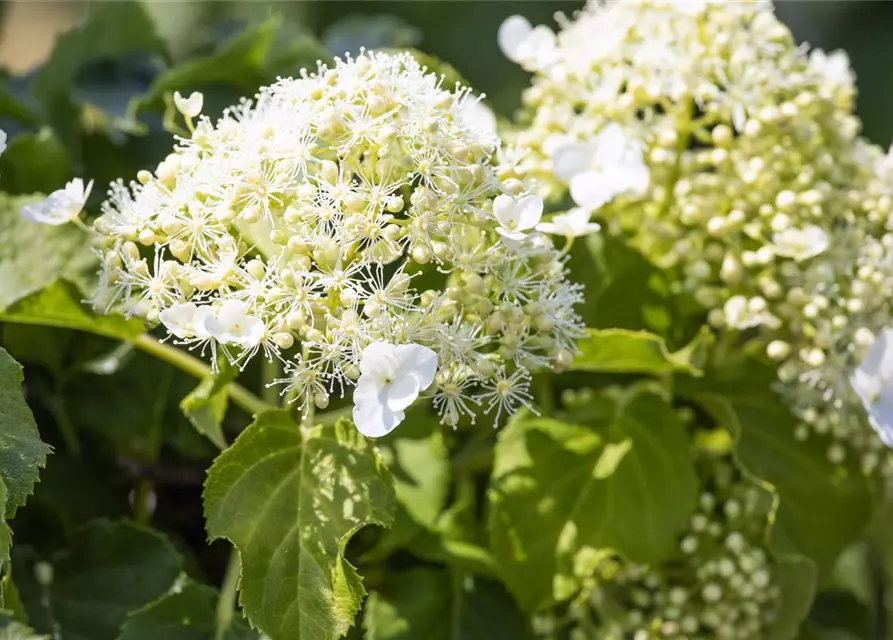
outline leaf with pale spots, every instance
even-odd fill
[[[370,524],[390,525],[396,502],[388,471],[366,439],[346,420],[332,426],[298,427],[288,411],[263,412],[215,462],[210,470],[203,494],[209,537],[229,539],[240,551],[242,564],[240,601],[250,622],[273,640],[330,640],[344,635],[349,630],[365,593],[360,576],[342,555],[353,533]]]

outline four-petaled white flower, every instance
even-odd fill
[[[500,225],[496,230],[500,235],[515,241],[522,240],[530,230],[534,229],[539,222],[543,211],[543,201],[538,195],[527,195],[517,198],[503,194],[496,197],[493,204],[493,214]]]
[[[437,368],[437,355],[433,350],[415,343],[395,345],[384,342],[374,342],[363,349],[360,364],[360,374],[354,394],[353,420],[358,430],[367,437],[381,437],[392,431],[405,417],[404,411],[417,399],[419,393],[432,384]]]
[[[205,325],[205,320],[215,315],[213,308],[207,305],[201,306],[189,302],[174,305],[162,311],[160,317],[162,324],[176,337],[180,339],[195,339],[204,340],[212,337]]]
[[[508,59],[525,67],[536,69],[546,67],[554,59],[556,51],[556,38],[554,32],[542,24],[534,28],[527,19],[520,15],[512,15],[504,20],[497,31],[497,41],[500,49]]]
[[[551,221],[539,223],[535,228],[542,233],[561,235],[568,237],[578,237],[599,231],[601,227],[598,223],[590,222],[590,212],[584,209],[578,207],[572,209],[565,213],[556,215],[552,217]]]
[[[248,314],[245,303],[240,300],[229,299],[219,306],[213,315],[209,315],[203,319],[203,324],[209,335],[222,344],[237,346],[244,350],[250,350],[256,348],[263,340],[266,330],[263,321],[258,317]]]
[[[859,397],[869,416],[869,422],[887,446],[893,447],[893,329],[886,329],[876,339],[868,351],[863,361],[850,377],[851,386]]]
[[[789,257],[799,262],[815,256],[825,251],[829,245],[829,238],[827,233],[819,227],[811,224],[801,229],[797,228],[789,228],[773,235],[773,240],[776,254],[785,257]]]
[[[54,191],[42,201],[24,205],[20,210],[20,215],[29,221],[57,226],[67,223],[77,217],[83,209],[93,186],[92,180],[85,187],[82,178],[74,178],[62,189]]]
[[[187,118],[195,118],[201,113],[203,105],[203,94],[200,92],[192,92],[189,96],[184,98],[179,92],[175,91],[173,95],[173,100],[178,111]]]
[[[7,146],[7,135],[4,130],[0,130],[0,155],[6,150]]]
[[[650,184],[650,172],[643,158],[642,147],[638,142],[627,137],[622,128],[615,124],[609,124],[589,143],[574,141],[559,145],[551,152],[554,173],[558,178],[570,182],[570,193],[576,204],[589,211],[595,211],[617,196],[626,193],[643,194]]]

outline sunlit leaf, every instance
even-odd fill
[[[674,550],[677,536],[685,527],[696,502],[697,484],[687,436],[671,405],[662,396],[641,385],[619,394],[602,393],[589,409],[585,423],[571,424],[543,417],[520,416],[499,434],[490,493],[491,508],[490,529],[493,551],[507,585],[525,609],[533,611],[572,591],[568,583],[574,558],[583,548],[616,550],[634,562],[653,563],[664,559]]]
[[[50,226],[27,221],[18,214],[21,206],[36,199],[32,197],[16,197],[0,194],[0,226],[3,230],[3,241],[0,245],[0,311],[4,311],[12,304],[52,284],[60,278],[66,278],[84,286],[91,277],[97,260],[90,249],[90,239],[87,233],[73,225]]]
[[[697,376],[702,374],[702,370],[706,357],[706,351],[712,340],[712,334],[705,328],[687,347],[675,352],[670,352],[664,339],[657,335],[642,331],[633,331],[622,329],[588,329],[586,337],[578,342],[580,353],[574,359],[570,370],[627,373],[641,373],[658,375],[676,372],[682,372]]]
[[[226,359],[220,359],[224,363],[218,371],[208,376],[200,382],[198,386],[184,398],[180,405],[183,412],[198,432],[205,436],[220,449],[224,449],[227,445],[222,428],[222,422],[228,406],[228,388],[239,372],[238,367],[226,365]]]
[[[371,524],[388,525],[393,519],[394,495],[387,469],[367,442],[346,420],[333,426],[299,427],[287,411],[270,411],[260,415],[216,461],[209,472],[204,494],[207,527],[210,538],[228,538],[240,551],[242,564],[240,601],[251,623],[273,640],[288,640],[299,636],[303,640],[325,640],[342,636],[352,624],[365,591],[359,574],[342,556],[347,542],[358,529]]]

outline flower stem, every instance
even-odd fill
[[[238,550],[233,548],[230,553],[229,560],[221,588],[216,610],[215,640],[223,640],[231,624],[234,617],[240,577],[240,558]]]
[[[184,351],[160,342],[148,334],[142,334],[131,341],[135,347],[176,367],[197,378],[203,378],[211,373],[210,367],[201,360],[189,354]],[[232,402],[251,415],[275,408],[242,386],[236,383],[231,383],[228,388],[228,393]]]

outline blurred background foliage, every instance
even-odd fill
[[[151,1],[145,3],[152,15],[174,61],[186,59],[205,49],[241,24],[261,22],[271,14],[280,14],[290,23],[318,36],[336,54],[366,46],[414,46],[451,63],[478,91],[486,92],[497,111],[508,116],[518,104],[520,92],[527,83],[526,74],[500,54],[494,36],[502,19],[519,12],[535,23],[551,23],[555,12],[573,13],[583,2],[558,0],[498,1],[485,0],[369,1],[264,1],[244,0],[237,2],[186,0],[177,2]],[[841,1],[781,0],[775,4],[777,13],[790,27],[799,40],[827,50],[842,48],[848,52],[857,75],[860,94],[859,109],[868,138],[885,146],[893,137],[893,50],[889,38],[893,31],[893,1]],[[77,23],[89,8],[90,2],[74,1],[70,2],[19,0],[1,3],[4,24],[0,46],[0,66],[15,73],[28,72],[47,57],[57,34]]]

